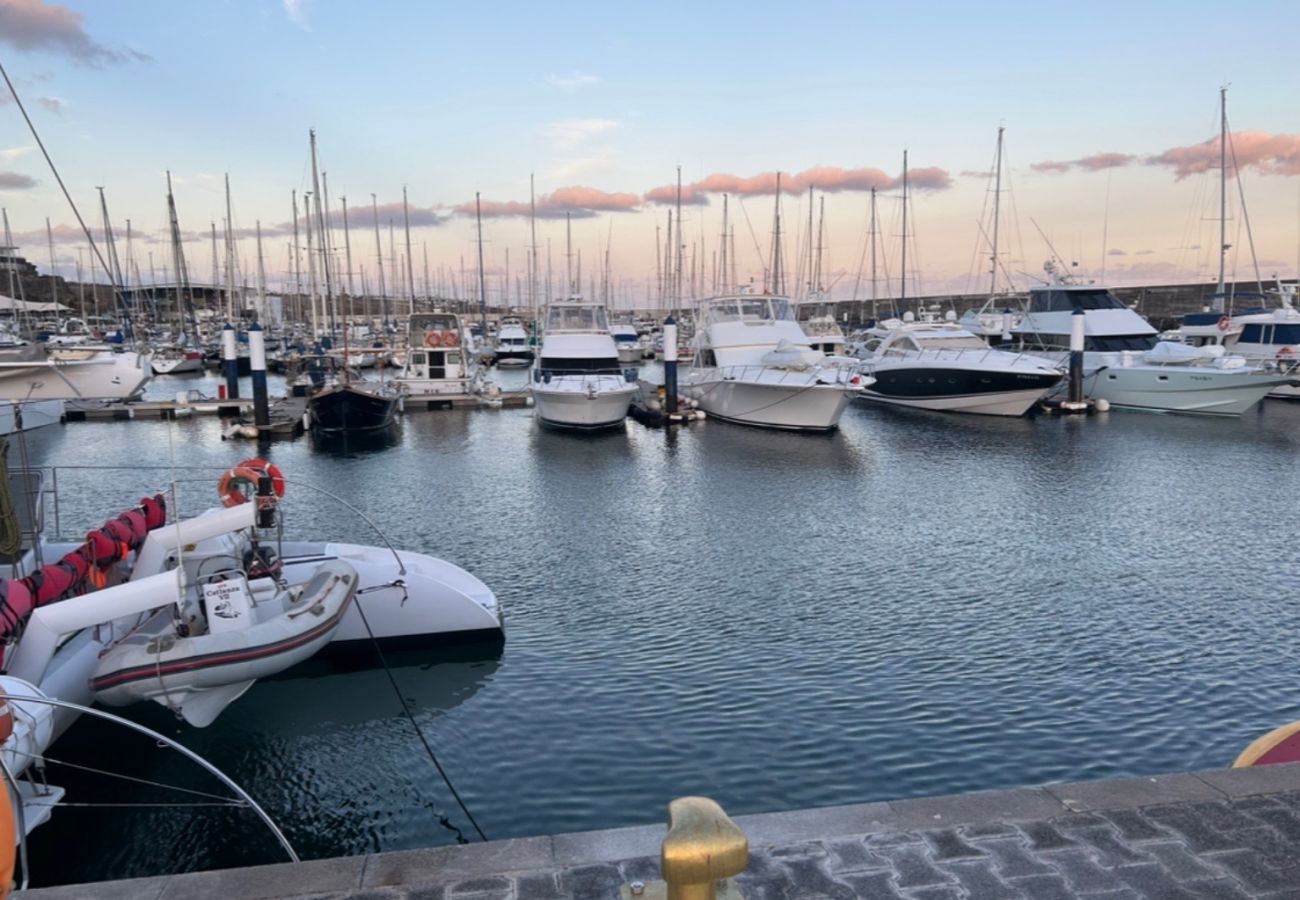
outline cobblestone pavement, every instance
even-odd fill
[[[1252,776],[1210,773],[1176,775],[736,818],[752,840],[749,868],[736,880],[748,900],[799,898],[907,898],[911,900],[1095,898],[1099,900],[1209,898],[1300,898],[1300,764]],[[601,900],[618,897],[620,884],[659,878],[658,844],[664,828],[645,828],[531,839],[286,866],[218,872],[32,892],[31,898],[97,897],[201,900],[207,897],[309,897],[313,900]]]

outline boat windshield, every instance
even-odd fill
[[[603,332],[608,330],[607,313],[603,307],[595,306],[558,305],[550,307],[547,312],[546,331],[594,331]]]
[[[1085,310],[1120,309],[1128,308],[1115,295],[1105,288],[1069,289],[1050,288],[1031,291],[1030,312],[1071,312],[1077,308]]]
[[[457,331],[456,316],[452,314],[438,313],[428,314],[418,313],[410,316],[409,323],[409,334],[422,337],[425,332],[432,331]]]
[[[917,341],[922,350],[986,350],[990,347],[981,339],[973,335],[960,335],[958,336],[918,336]]]
[[[776,297],[744,296],[713,302],[708,309],[709,323],[740,322],[748,324],[764,324],[774,321],[794,321],[794,316],[788,299]]]

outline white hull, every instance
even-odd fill
[[[620,363],[631,364],[638,364],[642,361],[643,355],[643,351],[639,344],[623,344],[618,346],[617,350]]]
[[[1153,411],[1236,416],[1246,412],[1282,383],[1275,377],[1253,374],[1246,370],[1220,370],[1208,367],[1132,366],[1103,369],[1084,375],[1084,391],[1091,399],[1106,399],[1112,406]]]
[[[324,560],[339,559],[351,565],[358,573],[358,593],[331,641],[331,652],[356,647],[369,647],[371,634],[386,645],[447,643],[460,640],[501,638],[502,627],[500,613],[494,593],[482,581],[454,564],[422,554],[398,550],[406,574],[402,574],[393,553],[386,548],[348,544],[284,543],[285,578],[292,584],[307,579]],[[390,586],[400,578],[406,588]]]
[[[770,370],[772,381],[745,380],[723,378],[718,370],[703,369],[691,371],[685,390],[686,395],[699,403],[699,407],[710,416],[745,425],[777,429],[808,431],[829,431],[838,427],[839,420],[851,397],[858,393],[839,385],[818,383],[814,376]]]
[[[584,429],[592,429],[619,426],[626,419],[631,402],[639,389],[616,375],[601,376],[555,376],[549,385],[544,382],[533,382],[530,386],[537,417],[542,421],[553,426]]]
[[[394,379],[408,399],[413,401],[441,399],[472,394],[469,378],[439,379],[404,378]]]
[[[874,393],[869,388],[861,395],[863,399],[890,405],[938,411],[1012,417],[1023,416],[1048,393],[1045,389],[1037,388],[1020,391],[1003,391],[984,394],[926,398],[903,398],[882,396]]]
[[[147,355],[130,352],[121,353],[71,350],[63,350],[43,361],[21,362],[0,362],[0,401],[99,399],[108,400],[124,400],[137,394],[150,378],[151,364]]]
[[[0,436],[59,423],[63,415],[64,405],[62,400],[46,400],[23,403],[10,403],[0,402]]]
[[[177,357],[154,357],[151,361],[153,372],[158,375],[171,374],[180,374],[192,372],[198,372],[203,370],[203,360],[200,355],[193,358]]]

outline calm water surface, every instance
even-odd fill
[[[539,429],[528,410],[413,413],[382,441],[324,447],[305,437],[269,450],[290,479],[286,527],[293,536],[379,543],[361,519],[310,486],[327,489],[376,520],[396,545],[446,558],[477,574],[497,592],[507,616],[507,645],[393,657],[398,686],[484,831],[497,838],[658,822],[670,797],[701,792],[742,813],[1225,765],[1256,735],[1300,716],[1293,620],[1299,571],[1294,524],[1300,504],[1300,406],[1274,402],[1239,421],[1115,413],[1084,419],[989,420],[854,406],[832,437],[780,434],[710,422],[671,434],[630,423],[617,433],[587,438]],[[446,844],[474,832],[433,770],[383,671],[318,667],[257,686],[205,731],[179,724],[158,706],[132,707],[130,716],[178,738],[233,776],[267,807],[305,857]],[[276,847],[248,813],[202,807],[69,808],[36,834],[34,883],[68,882],[278,860]],[[74,424],[33,433],[25,450],[43,465],[232,465],[253,448],[221,441],[215,420]],[[203,790],[216,789],[173,754],[85,719],[51,753],[58,759]],[[130,472],[60,471],[64,531],[84,531],[169,478],[165,468]],[[79,802],[180,802],[198,800],[51,765],[50,778]],[[181,505],[196,510],[215,502],[216,473],[185,472]]]

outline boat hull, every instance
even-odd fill
[[[639,389],[618,376],[609,375],[592,377],[576,376],[557,376],[548,384],[544,382],[533,382],[530,387],[538,419],[545,424],[560,428],[591,430],[619,427],[626,421],[631,402]]]
[[[534,355],[530,349],[516,350],[503,350],[498,348],[495,353],[496,366],[505,367],[526,367],[532,363]]]
[[[0,403],[0,435],[5,435],[53,424],[60,423],[64,409],[64,400],[46,400],[44,401]]]
[[[1063,376],[1058,372],[1031,373],[1027,372],[977,370],[954,367],[902,366],[877,365],[871,372],[875,380],[862,394],[863,399],[895,405],[949,412],[1016,417],[1023,416],[1052,389],[1061,382]]]
[[[792,377],[772,382],[731,379],[712,372],[693,377],[685,389],[686,395],[697,402],[707,415],[737,424],[784,430],[823,432],[835,430],[849,401],[857,392],[840,385],[819,383],[810,376]]]
[[[73,400],[126,400],[140,393],[151,376],[152,369],[149,356],[132,352],[84,351],[69,349],[56,351],[45,361],[19,362],[0,362],[0,401]]]
[[[311,396],[307,402],[312,429],[322,432],[357,432],[378,430],[390,426],[395,420],[399,397],[395,394],[380,394],[349,384],[330,387]]]
[[[203,370],[203,359],[201,354],[196,354],[181,356],[153,357],[151,361],[152,368],[155,375],[176,374],[181,374],[193,372],[199,372]]]
[[[1287,380],[1254,374],[1243,370],[1218,370],[1207,367],[1178,367],[1135,366],[1101,369],[1084,376],[1084,390],[1089,398],[1106,400],[1113,406],[1140,410],[1205,415],[1239,416],[1251,409],[1272,391],[1285,384]]]

